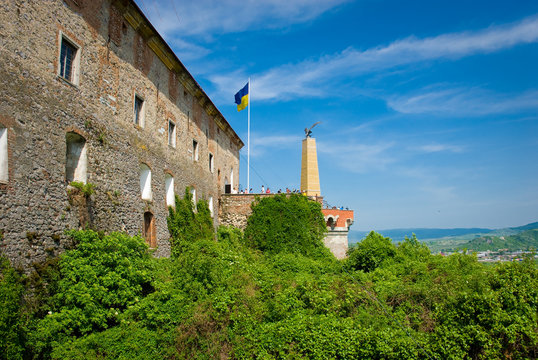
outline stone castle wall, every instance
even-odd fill
[[[17,263],[24,266],[45,259],[48,254],[57,254],[70,244],[64,233],[66,229],[87,226],[100,230],[124,230],[132,235],[144,233],[144,213],[151,213],[154,217],[157,256],[166,256],[170,253],[166,223],[165,176],[173,176],[175,193],[182,196],[186,186],[194,187],[198,198],[213,198],[215,219],[218,219],[217,199],[224,190],[224,185],[233,178],[233,187],[238,187],[239,171],[239,151],[243,143],[203,91],[140,12],[132,0],[62,0],[34,1],[13,0],[0,2],[0,129],[7,131],[7,179],[0,179],[0,227],[2,252]],[[66,136],[70,133],[78,134],[86,141],[87,165],[87,182],[95,185],[95,193],[89,197],[69,188],[66,178]],[[67,39],[79,49],[78,80],[67,81],[58,75],[61,38]],[[140,168],[143,163],[151,170],[151,200],[141,199]],[[134,95],[144,99],[144,125],[134,124]],[[175,147],[169,145],[168,123],[170,119],[176,126]],[[198,143],[198,160],[193,160],[193,139]],[[213,170],[209,165],[209,153],[214,157]]]
[[[248,218],[252,212],[251,205],[255,200],[257,198],[270,197],[276,194],[223,194],[219,200],[219,224],[227,226],[233,226],[243,230],[246,228]]]

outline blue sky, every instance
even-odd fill
[[[244,141],[247,142],[247,111],[236,112],[233,95],[251,78],[251,187],[258,191],[262,184],[274,190],[300,187],[301,144],[304,128],[321,121],[312,133],[317,142],[322,195],[331,204],[355,209],[355,230],[421,227],[485,227],[496,228],[520,225],[538,220],[538,1],[489,1],[273,0],[221,1],[137,0],[138,4]],[[240,183],[246,187],[246,145],[242,151]]]

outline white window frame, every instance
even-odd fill
[[[58,42],[59,46],[58,51],[58,63],[57,76],[63,80],[73,85],[78,86],[80,79],[80,68],[81,50],[81,46],[78,44],[71,38],[61,31],[59,33],[59,38]],[[75,48],[75,55],[72,61],[71,69],[71,73],[69,78],[63,76],[61,72],[62,68],[62,62],[61,55],[62,45],[64,41],[70,45]]]
[[[145,126],[145,108],[146,102],[143,96],[142,96],[137,93],[135,93],[133,99],[133,123],[137,126],[144,128]],[[140,99],[141,105],[138,112],[137,113],[137,109],[136,104],[138,99],[139,101]]]
[[[176,141],[177,127],[175,123],[171,120],[169,118],[168,123],[168,145],[174,148],[176,147]],[[173,126],[172,133],[171,135],[170,130],[171,125]]]

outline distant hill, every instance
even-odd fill
[[[425,242],[433,252],[446,251],[451,251],[464,248],[471,249],[475,251],[492,250],[496,250],[500,248],[508,248],[514,250],[525,250],[519,247],[527,245],[537,247],[529,238],[521,239],[511,237],[515,235],[522,234],[528,230],[538,229],[538,221],[521,226],[496,229],[478,228],[417,228],[374,230],[384,236],[390,238],[395,242],[399,242],[404,240],[405,236],[411,237],[414,232],[419,240]],[[349,244],[353,244],[362,240],[370,231],[351,230],[349,234]],[[492,247],[491,249],[481,243],[482,239],[486,239],[485,242]],[[533,236],[532,232],[523,236]],[[505,237],[506,242],[500,238]]]
[[[538,229],[538,222],[532,222],[534,223],[529,223],[529,224],[517,227],[508,228],[508,229],[517,230],[524,231],[522,230]]]
[[[406,229],[396,229],[374,230],[382,235],[391,238],[394,242],[404,241],[405,236],[410,237],[415,234],[419,240],[425,241],[426,240],[436,239],[455,236],[459,236],[471,234],[486,234],[495,230],[482,228],[453,228],[449,229],[437,228],[410,228]],[[358,242],[366,236],[370,231],[359,231],[351,230],[349,234],[349,242],[354,243]]]
[[[524,230],[518,234],[506,236],[484,236],[476,238],[466,243],[459,245],[456,249],[466,249],[470,251],[484,251],[488,250],[495,251],[501,249],[507,249],[510,251],[538,249],[538,229]]]

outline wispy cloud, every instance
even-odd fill
[[[313,20],[322,14],[350,0],[247,0],[243,1],[229,0],[222,0],[218,1],[210,0],[185,1],[169,0],[158,0],[158,7],[154,2],[137,0],[138,4],[157,26],[160,32],[166,35],[195,36],[201,36],[205,37],[217,34],[240,32],[247,30],[276,29]]]
[[[434,143],[436,144],[431,144],[414,147],[413,146],[413,150],[416,150],[420,152],[427,153],[447,152],[456,153],[461,153],[465,150],[463,146],[444,144]]]
[[[336,54],[325,56],[315,59],[309,59],[298,63],[281,65],[263,73],[252,75],[253,83],[252,87],[258,100],[280,100],[287,97],[295,96],[308,97],[326,96],[328,87],[334,95],[334,87],[326,86],[336,79],[353,76],[359,76],[393,68],[431,60],[448,59],[452,60],[478,54],[485,54],[510,48],[519,45],[538,42],[538,16],[533,16],[510,24],[491,26],[483,30],[444,34],[433,37],[420,39],[412,36],[404,39],[395,41],[387,46],[380,46],[365,50],[358,50],[350,47]],[[213,76],[209,79],[222,91],[229,91],[230,83],[239,86],[237,73],[233,74]]]
[[[420,114],[425,113],[438,114],[450,116],[458,115],[477,116],[500,113],[513,113],[528,110],[538,110],[538,90],[529,91],[519,95],[499,94],[478,88],[453,88],[435,90],[427,89],[420,93],[406,96],[393,97],[387,100],[389,106],[398,112],[410,114]]]

